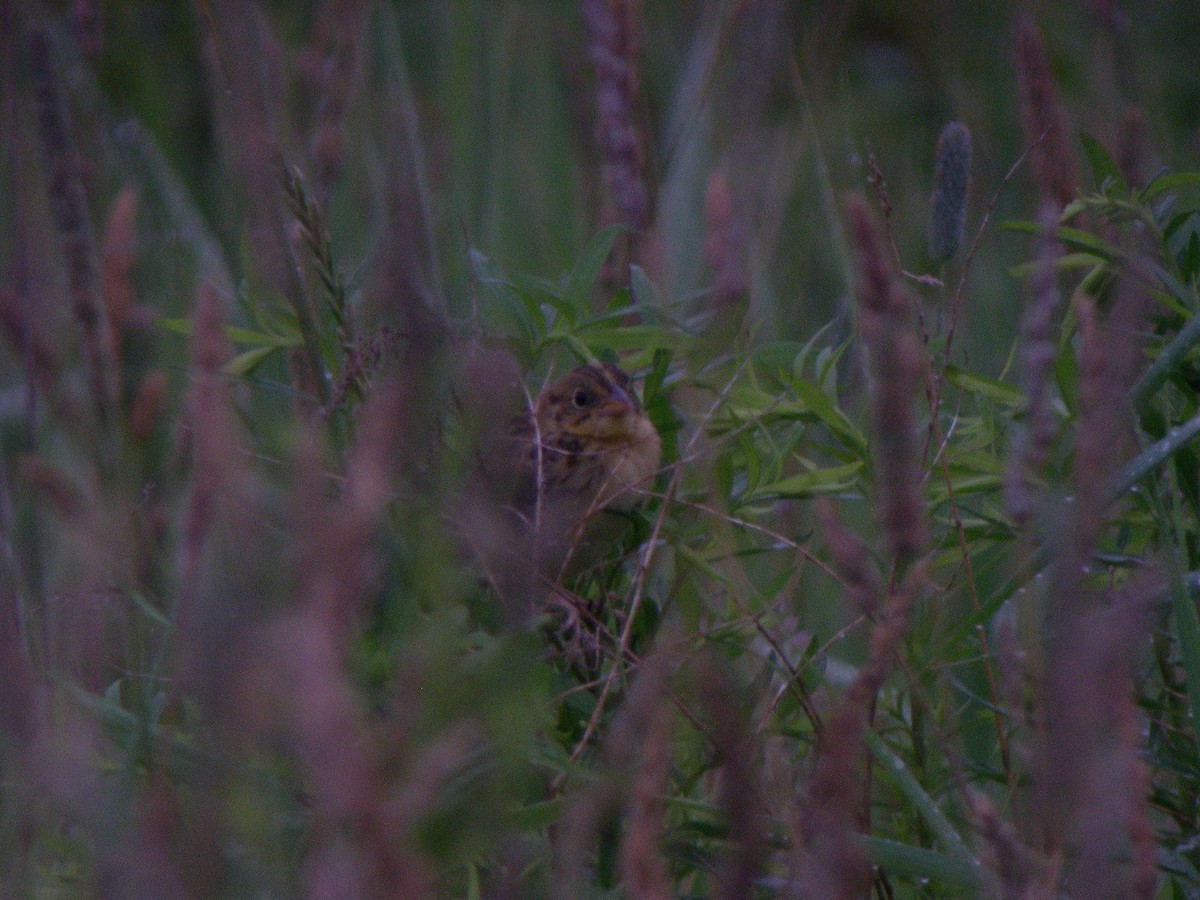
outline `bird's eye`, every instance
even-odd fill
[[[589,404],[591,398],[587,392],[581,389],[575,392],[572,399],[574,406],[578,408],[582,408]]]

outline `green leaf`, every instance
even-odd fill
[[[801,474],[786,477],[758,487],[747,494],[745,501],[753,501],[770,498],[799,498],[831,493],[843,490],[854,484],[857,475],[863,468],[863,462],[853,462],[846,465],[815,469]]]
[[[676,443],[674,437],[681,427],[681,422],[675,413],[664,385],[670,366],[672,355],[669,349],[657,349],[651,361],[649,370],[644,378],[642,390],[644,408],[663,440],[664,462],[669,464],[676,459]]]
[[[273,346],[259,347],[244,352],[232,358],[222,368],[222,372],[227,375],[238,377],[247,375],[280,348]]]
[[[1078,394],[1079,374],[1078,361],[1075,353],[1069,351],[1057,353],[1054,363],[1054,371],[1055,379],[1062,400],[1072,418],[1076,417],[1078,413]]]
[[[560,334],[561,339],[566,343],[579,358],[589,362],[596,362],[596,356],[593,350],[585,344],[573,333]]]
[[[507,281],[534,319],[547,328],[551,323],[545,313],[545,307],[549,306],[571,322],[575,321],[577,311],[564,296],[562,286],[545,279],[518,274],[513,276]]]
[[[953,477],[951,484],[956,498],[974,494],[986,493],[991,494],[1002,485],[1002,478],[998,475],[983,473],[971,473]],[[931,504],[937,505],[949,500],[949,493],[944,480],[939,479],[934,482],[930,489],[929,500]]]
[[[803,378],[803,371],[809,357],[815,348],[824,348],[828,346],[824,340],[825,336],[830,333],[838,321],[834,318],[822,326],[814,333],[804,345],[792,364],[792,372],[797,379]],[[837,360],[852,341],[846,339],[838,349],[832,360]],[[818,383],[822,382],[821,373],[817,371]]]
[[[752,357],[755,366],[771,374],[777,371],[787,371],[798,361],[804,349],[804,345],[796,341],[778,340],[780,341],[767,341],[753,348]]]
[[[1026,400],[1025,395],[1018,389],[1006,383],[969,372],[950,364],[946,369],[946,380],[968,393],[978,395],[1008,406],[1022,406]]]
[[[736,438],[741,452],[741,457],[745,460],[746,494],[753,495],[761,480],[762,471],[761,462],[761,456],[748,433],[743,432]]]
[[[1148,201],[1161,194],[1181,187],[1200,184],[1200,172],[1165,174],[1152,180],[1143,191],[1140,198],[1142,202]]]
[[[721,572],[699,553],[694,550],[685,542],[679,542],[674,545],[674,549],[679,558],[694,567],[704,578],[709,579],[718,584],[729,586],[730,582],[729,577]]]
[[[588,295],[600,271],[612,250],[616,238],[624,230],[622,225],[612,225],[602,230],[591,239],[579,254],[575,267],[569,275],[563,295],[565,300],[573,307],[581,310],[586,308]]]
[[[864,734],[865,744],[879,762],[885,775],[923,818],[954,858],[974,872],[978,872],[979,864],[958,832],[944,815],[938,805],[922,787],[902,759],[893,752],[875,731],[867,729]]]
[[[132,600],[136,607],[153,622],[157,625],[169,628],[173,627],[173,623],[170,618],[163,614],[163,612],[154,607],[148,599],[141,592],[133,591],[128,595]]]
[[[1194,447],[1188,446],[1179,449],[1172,459],[1175,470],[1175,478],[1181,493],[1192,508],[1193,515],[1200,520],[1200,456]]]
[[[1119,249],[1097,237],[1083,230],[1067,227],[1059,227],[1056,231],[1056,236],[1066,247],[1078,251],[1093,253],[1110,261],[1118,259],[1121,254]]]
[[[866,454],[866,440],[853,423],[837,408],[832,400],[818,387],[803,379],[795,379],[792,383],[792,388],[808,409],[813,413],[835,434],[861,455]]]
[[[656,316],[662,305],[657,289],[647,274],[641,266],[632,263],[630,267],[630,286],[633,304],[648,318],[652,312]]]
[[[1168,252],[1176,261],[1179,273],[1184,283],[1191,283],[1200,270],[1200,214],[1195,210],[1189,210],[1175,217],[1164,231]]]
[[[193,326],[190,319],[176,318],[163,318],[157,320],[155,324],[164,330],[189,336],[193,333]]]
[[[978,889],[980,885],[978,867],[952,856],[899,842],[871,836],[861,838],[864,847],[871,860],[891,874],[904,877],[918,883],[927,880],[944,885],[952,885],[969,889]]]
[[[667,349],[685,350],[691,346],[693,342],[690,336],[682,334],[660,325],[643,325],[631,324],[595,328],[589,327],[581,328],[577,333],[578,338],[595,352],[601,350],[612,350],[617,351]]]
[[[1173,215],[1161,229],[1162,236],[1169,240],[1179,231],[1192,220],[1198,216],[1197,211],[1193,209],[1187,209]]]
[[[1097,190],[1104,192],[1110,186],[1115,186],[1122,195],[1127,195],[1128,191],[1123,175],[1102,144],[1088,133],[1081,131],[1079,137],[1091,167]]]
[[[1200,414],[1187,422],[1170,430],[1164,437],[1146,449],[1120,470],[1109,498],[1109,502],[1123,495],[1135,484],[1169,459],[1182,446],[1200,433]],[[1043,542],[1021,567],[1019,572],[1009,579],[983,603],[979,611],[968,616],[960,623],[959,628],[973,627],[987,621],[1002,603],[1048,565],[1053,558],[1051,545]],[[1196,722],[1200,722],[1200,626],[1197,626],[1195,685]]]
[[[1092,209],[1094,204],[1094,198],[1088,197],[1082,197],[1076,199],[1063,208],[1060,218],[1065,221],[1069,221],[1079,214],[1086,212]]]
[[[275,335],[235,326],[224,326],[223,330],[227,338],[235,344],[269,348],[288,348],[300,346],[299,335]],[[190,319],[178,318],[158,319],[156,324],[165,330],[191,337],[195,329]]]
[[[539,830],[553,825],[562,812],[563,800],[560,796],[549,800],[530,803],[518,809],[513,816],[515,825],[523,829]]]
[[[468,255],[476,290],[483,295],[479,304],[479,318],[510,333],[518,332],[527,343],[534,343],[545,324],[542,314],[540,303],[526,292],[516,288],[484,254],[475,248],[470,248]]]
[[[1118,248],[1082,230],[1064,226],[1060,226],[1055,229],[1055,237],[1069,249],[1096,255],[1107,261],[1119,260],[1121,254]],[[1035,222],[1009,220],[998,224],[1000,229],[1029,234],[1039,234],[1043,229]]]
[[[1178,266],[1183,277],[1189,280],[1195,277],[1200,270],[1200,234],[1193,230],[1189,235],[1186,247],[1179,255]]]
[[[1170,296],[1189,312],[1196,313],[1200,312],[1200,297],[1189,287],[1180,282],[1164,267],[1156,263],[1152,263],[1152,268],[1156,276],[1166,289]]]
[[[1071,253],[1062,255],[1058,260],[1056,266],[1059,271],[1072,271],[1082,269],[1088,269],[1101,265],[1107,265],[1104,259],[1094,254],[1088,253]],[[1037,261],[1030,261],[1009,267],[1008,272],[1013,278],[1022,279],[1030,277],[1042,264]]]

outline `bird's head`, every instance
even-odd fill
[[[636,444],[657,436],[632,388],[630,377],[618,367],[605,363],[580,366],[562,376],[546,388],[538,400],[536,411],[539,426],[543,432],[559,432],[607,445]]]

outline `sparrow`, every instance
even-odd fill
[[[509,423],[498,449],[490,455],[489,480],[492,485],[508,485],[501,490],[508,514],[499,552],[488,552],[485,560],[494,584],[528,590],[528,579],[513,579],[511,572],[528,572],[543,589],[560,583],[598,561],[618,542],[629,521],[625,513],[639,505],[659,469],[662,455],[662,440],[638,399],[628,374],[613,364],[599,363],[578,366],[550,383]]]
[[[659,469],[662,448],[661,439],[634,393],[629,375],[614,365],[602,363],[579,366],[547,386],[537,397],[531,415],[518,416],[510,431],[524,455],[524,472],[517,501],[536,522],[549,506],[565,503],[591,514],[610,508],[629,510],[638,503],[638,490],[647,486]]]

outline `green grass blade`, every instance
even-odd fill
[[[1197,613],[1196,606],[1177,571],[1173,571],[1170,581],[1171,602],[1187,688],[1188,702],[1193,732],[1200,730],[1200,617]]]
[[[1120,470],[1117,481],[1110,496],[1110,502],[1121,496],[1129,490],[1139,481],[1165,462],[1184,445],[1200,433],[1200,414],[1182,424],[1173,428],[1162,438],[1140,453]]]
[[[1131,397],[1135,407],[1144,403],[1163,385],[1171,373],[1200,341],[1200,315],[1192,317],[1160,351],[1155,355],[1133,387]]]
[[[876,732],[868,729],[865,733],[865,744],[879,762],[885,775],[918,812],[957,862],[970,868],[972,872],[977,872],[979,865],[973,854],[955,828],[943,814],[937,804],[922,787],[903,760],[893,752]]]
[[[864,847],[872,861],[892,875],[904,877],[917,882],[927,879],[941,884],[973,889],[979,889],[981,882],[977,866],[953,856],[891,840],[870,836],[862,838]]]

